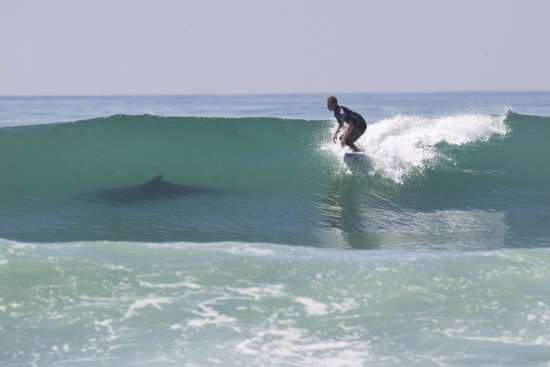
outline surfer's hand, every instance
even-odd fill
[[[334,144],[335,142],[336,144],[337,134],[337,133],[333,134],[332,140]]]

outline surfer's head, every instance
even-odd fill
[[[335,110],[338,105],[338,101],[336,97],[335,96],[331,96],[327,98],[326,102],[328,110],[333,111]]]

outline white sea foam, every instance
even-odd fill
[[[129,307],[124,316],[123,319],[127,319],[132,317],[136,315],[136,311],[137,311],[146,307],[152,307],[158,310],[162,310],[162,304],[168,304],[172,303],[172,299],[165,297],[158,297],[152,296],[147,298],[135,300]]]
[[[325,304],[317,301],[310,298],[304,297],[296,297],[295,300],[297,302],[304,306],[305,310],[308,314],[316,316],[320,316],[328,314],[328,306]]]
[[[358,302],[354,299],[352,298],[348,298],[350,299],[345,299],[344,301],[339,303],[333,301],[330,305],[332,310],[343,313],[356,309],[360,306]]]
[[[188,320],[187,325],[196,328],[200,328],[204,327],[208,325],[213,325],[217,326],[228,323],[233,323],[238,321],[234,318],[220,313],[210,306],[208,302],[206,302],[198,306],[200,310],[194,313],[201,317],[199,318]]]
[[[241,288],[228,287],[229,290],[236,292],[241,295],[250,297],[256,300],[260,300],[264,298],[278,298],[284,295],[283,288],[284,290],[284,285],[280,284],[276,284],[274,285],[265,285],[257,286],[253,287]]]
[[[155,249],[166,248],[182,250],[187,250],[191,249],[201,251],[212,251],[223,252],[235,255],[264,256],[271,256],[275,255],[275,251],[269,248],[263,248],[260,246],[273,246],[272,244],[237,242],[214,242],[206,244],[207,243],[179,242],[175,242],[173,243],[149,243],[145,244],[146,247]]]
[[[286,327],[282,328],[272,325],[272,327],[257,332],[252,338],[244,340],[237,345],[236,349],[239,353],[264,358],[269,361],[268,365],[288,364],[310,366],[314,365],[331,366],[363,366],[369,358],[369,343],[361,341],[337,340],[332,339],[316,340],[307,330],[294,327]]]
[[[461,338],[465,340],[486,342],[495,343],[515,345],[522,346],[541,346],[550,347],[550,341],[548,337],[544,336],[539,336],[533,340],[527,341],[521,336],[516,336],[505,335],[501,336],[492,337],[486,336],[465,336]]]
[[[407,176],[413,172],[420,171],[437,160],[438,156],[436,148],[437,144],[462,145],[477,142],[484,142],[495,136],[507,134],[508,130],[503,116],[498,117],[481,114],[469,114],[434,118],[428,118],[416,116],[399,115],[369,125],[367,132],[358,140],[357,144],[365,149],[373,164],[374,171],[398,183],[402,183]],[[346,150],[339,148],[335,145],[330,145],[325,147],[341,157]]]
[[[202,287],[201,286],[191,280],[181,281],[183,282],[167,283],[154,283],[141,280],[138,280],[139,284],[144,287],[151,288],[160,288],[175,289],[180,288],[199,289]]]
[[[240,244],[238,245],[230,246],[228,247],[220,248],[220,250],[231,254],[238,255],[264,256],[271,256],[275,254],[272,250],[255,247],[248,245]]]
[[[117,271],[131,272],[129,271],[131,270],[127,267],[120,265],[109,264],[105,264],[104,267],[110,270]]]

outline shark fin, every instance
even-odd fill
[[[163,177],[163,175],[159,175],[155,177],[154,178],[147,182],[147,184],[157,184],[161,182]]]

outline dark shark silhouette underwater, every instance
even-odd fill
[[[164,180],[163,175],[159,175],[142,184],[95,190],[77,195],[78,199],[91,202],[95,202],[111,204],[119,204],[158,200],[182,196],[201,194],[215,194],[221,192],[216,189],[208,187],[184,185],[171,182]]]

